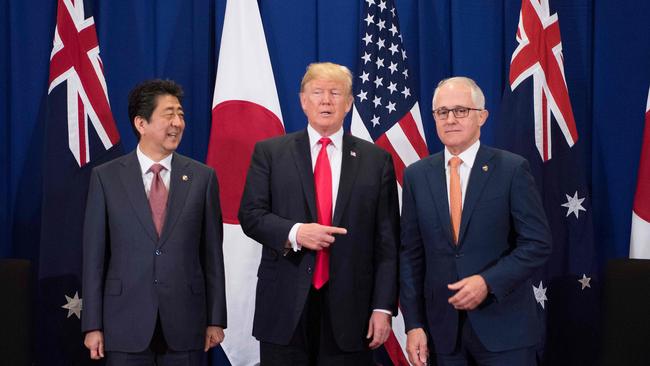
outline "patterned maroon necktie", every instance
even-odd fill
[[[317,214],[318,223],[322,225],[331,226],[332,222],[332,177],[330,164],[327,153],[327,147],[332,141],[328,138],[324,137],[319,140],[321,147],[316,162],[314,170],[314,179],[316,194]],[[314,273],[312,281],[313,285],[316,289],[320,289],[329,279],[329,247],[316,252],[316,260]]]
[[[168,196],[168,192],[159,173],[166,168],[160,164],[155,164],[150,167],[149,171],[153,173],[154,175],[151,185],[149,196],[149,200],[154,224],[159,237],[160,237],[165,218],[167,200]]]

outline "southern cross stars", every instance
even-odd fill
[[[585,198],[578,198],[578,192],[576,191],[573,197],[572,197],[565,193],[566,199],[567,197],[567,202],[561,205],[562,206],[568,208],[566,215],[567,218],[571,213],[575,214],[576,219],[580,218],[579,217],[579,211],[586,211],[582,204]]]

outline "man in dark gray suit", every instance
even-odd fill
[[[181,140],[185,125],[180,86],[169,80],[151,80],[138,86],[129,94],[129,116],[139,143],[135,151],[95,168],[92,173],[87,203],[83,240],[83,292],[84,306],[81,329],[86,332],[85,343],[93,359],[103,358],[106,350],[108,365],[202,365],[205,361],[204,352],[220,343],[224,337],[223,330],[226,326],[226,309],[222,244],[222,224],[216,175],[211,168],[175,152]]]

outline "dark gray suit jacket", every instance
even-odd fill
[[[160,239],[156,233],[144,187],[139,163],[135,151],[95,168],[92,172],[85,216],[83,240],[83,298],[82,331],[103,330],[106,351],[135,352],[143,351],[149,344],[159,313],[164,336],[170,348],[177,351],[195,350],[204,348],[206,325],[226,326],[226,310],[222,240],[222,226],[217,179],[212,168],[176,153],[173,154],[166,218]]]

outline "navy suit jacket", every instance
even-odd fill
[[[462,214],[458,245],[454,245],[450,219],[443,151],[413,164],[405,170],[404,179],[400,265],[401,278],[400,300],[407,330],[420,327],[425,329],[433,341],[435,353],[453,353],[458,331],[458,312],[447,301],[454,294],[446,286],[468,276],[479,274],[486,280],[490,293],[484,302],[476,309],[468,312],[468,318],[479,339],[488,350],[495,352],[534,345],[540,341],[540,325],[537,315],[530,274],[545,263],[551,251],[551,237],[541,200],[526,160],[518,155],[481,145],[469,177]]]
[[[347,228],[347,234],[338,236],[330,251],[329,305],[334,336],[339,347],[346,351],[367,350],[366,334],[372,309],[384,309],[397,313],[399,215],[397,191],[392,159],[387,152],[368,142],[346,134],[343,138],[341,174],[332,225]],[[312,279],[316,252],[305,248],[296,252],[286,249],[289,231],[296,222],[307,223],[317,222],[314,182],[308,134],[306,129],[298,132],[256,143],[239,211],[239,219],[245,234],[263,245],[262,256],[258,272],[253,335],[261,341],[282,345],[289,344],[307,301]]]
[[[83,298],[82,331],[103,330],[106,351],[139,352],[148,347],[159,313],[163,333],[170,348],[179,351],[203,349],[205,340],[205,330],[208,325],[226,326],[226,311],[222,241],[222,224],[216,175],[211,168],[177,153],[173,155],[165,223],[158,239],[144,187],[140,166],[135,151],[93,169],[88,195],[83,238]]]

